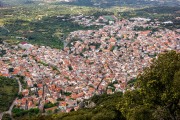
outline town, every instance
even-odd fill
[[[90,98],[94,95],[104,94],[102,93],[112,94],[119,91],[124,92],[128,89],[135,89],[132,87],[127,88],[128,82],[135,79],[151,62],[151,60],[161,53],[171,50],[180,51],[180,35],[179,30],[172,30],[160,27],[161,23],[157,21],[150,22],[150,19],[140,18],[136,18],[128,20],[124,19],[120,20],[114,19],[108,24],[98,30],[82,30],[71,32],[66,41],[67,45],[62,50],[51,48],[47,46],[39,46],[30,44],[26,42],[22,42],[17,45],[10,45],[5,42],[1,46],[5,53],[0,59],[0,76],[12,77],[17,75],[24,76],[24,80],[28,86],[21,91],[22,96],[15,101],[15,107],[27,110],[27,109],[36,108],[46,112],[50,111],[54,112],[56,110],[63,112],[69,112],[72,110],[77,110],[81,107],[81,103],[85,100]],[[83,25],[87,23],[79,23]],[[103,17],[99,18],[103,20]],[[50,105],[50,107],[46,106]]]

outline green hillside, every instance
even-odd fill
[[[154,6],[159,5],[178,5],[176,6],[180,5],[180,1],[178,0],[153,0],[154,1],[150,0],[76,0],[72,2],[68,2],[68,4],[80,5],[85,6],[98,6],[103,7],[118,6],[131,6],[138,5],[136,6],[143,5],[154,5],[152,6],[156,5]]]
[[[11,5],[19,5],[26,4],[37,3],[35,2],[40,3],[38,2],[44,3],[48,3],[61,2],[67,4],[77,5],[84,6],[96,6],[103,7],[118,6],[122,6],[127,5],[125,6],[144,5],[176,5],[176,6],[180,5],[180,0],[112,0],[114,1],[110,0],[69,0],[69,2],[66,1],[68,0],[0,0],[1,2]]]
[[[0,113],[4,111],[6,111],[10,108],[9,107],[17,95],[18,93],[18,84],[17,80],[4,77],[1,77],[0,75]]]

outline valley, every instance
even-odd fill
[[[153,1],[143,0],[115,0],[113,1],[105,0],[22,0],[18,1],[14,0],[0,0],[0,77],[2,89],[0,87],[0,116],[3,120],[9,119],[40,120],[47,119],[56,120],[60,119],[67,120],[75,119],[80,120],[106,120],[134,120],[145,119],[148,114],[150,120],[153,119],[166,118],[174,120],[178,120],[179,116],[178,108],[180,95],[178,91],[179,79],[179,72],[180,32],[180,13],[179,0],[174,1],[170,0]]]

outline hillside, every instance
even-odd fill
[[[123,6],[125,5],[130,6],[139,5],[137,6],[142,5],[176,5],[174,6],[178,5],[176,6],[180,5],[180,0],[112,0],[114,1],[110,0],[74,0],[76,1],[68,2],[68,4],[80,5],[85,6],[96,6],[103,7],[118,6]]]
[[[30,0],[0,0],[0,4],[3,3],[3,4],[11,6],[12,5],[18,5],[31,4],[35,2],[36,1]]]
[[[139,5],[137,6],[142,5],[169,5],[167,6],[171,5],[176,6],[180,5],[180,0],[112,0],[114,1],[110,0],[1,0],[0,2],[3,2],[10,5],[15,5],[26,4],[30,4],[36,2],[50,3],[59,2],[66,4],[76,5],[85,6],[95,6],[102,7],[119,6],[124,6],[124,5],[128,6],[131,5],[129,6]]]
[[[1,82],[0,87],[0,113],[9,109],[9,107],[11,104],[13,100],[14,100],[18,93],[18,84],[16,80],[14,79],[12,79],[0,76],[0,84]]]
[[[4,7],[5,5],[1,0],[0,3],[0,7]]]
[[[0,120],[8,120],[72,120],[171,120],[180,120],[180,38],[180,0],[0,0],[0,100]],[[18,77],[21,81],[13,79]]]

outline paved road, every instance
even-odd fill
[[[4,114],[9,114],[11,117],[12,119],[12,110],[14,106],[17,99],[17,96],[9,108],[9,110],[4,112],[0,113],[0,120],[1,120]],[[20,94],[22,90],[22,85],[19,79],[17,79],[19,85],[19,89],[18,94]]]

